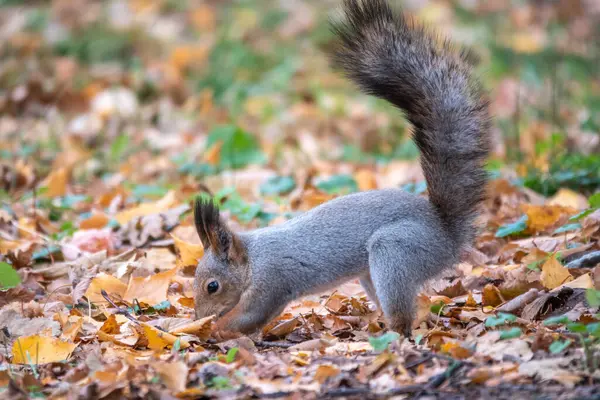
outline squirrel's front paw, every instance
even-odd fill
[[[233,339],[236,339],[244,335],[240,334],[242,333],[237,332],[220,329],[219,329],[212,331],[212,337],[219,342],[225,341]]]

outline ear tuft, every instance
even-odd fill
[[[219,209],[212,199],[207,199],[197,198],[194,205],[194,220],[196,229],[204,248],[212,248],[216,250],[219,246],[219,233],[221,230],[221,225]]]
[[[232,232],[225,223],[221,220],[218,207],[212,199],[203,199],[199,198],[195,200],[194,209],[194,219],[196,230],[205,249],[210,249],[217,255],[231,264],[238,265],[244,265],[247,261],[247,254],[244,246],[237,235]]]

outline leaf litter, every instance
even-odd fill
[[[422,18],[451,30],[461,17],[490,22],[491,13],[501,13],[516,29],[501,32],[503,47],[492,47],[492,103],[500,131],[523,107],[518,142],[498,144],[493,161],[507,161],[493,171],[479,235],[456,269],[429,283],[419,294],[412,341],[385,330],[385,321],[357,282],[348,282],[334,291],[297,300],[257,335],[218,342],[212,334],[214,316],[193,321],[193,272],[204,251],[194,232],[190,206],[195,195],[211,196],[222,205],[223,218],[240,230],[277,224],[335,197],[353,191],[399,186],[422,196],[427,192],[401,117],[359,95],[328,69],[322,49],[328,45],[322,18],[330,11],[314,3],[272,10],[257,0],[252,5],[181,2],[114,1],[103,7],[86,0],[73,2],[56,0],[47,5],[11,3],[0,12],[3,36],[0,105],[0,199],[0,358],[0,391],[13,397],[84,398],[176,398],[461,396],[465,397],[589,397],[598,395],[600,326],[600,204],[595,153],[599,111],[579,106],[598,94],[598,76],[583,84],[569,74],[577,100],[566,98],[552,114],[562,125],[531,119],[547,96],[540,71],[547,62],[545,51],[563,55],[573,75],[586,63],[586,39],[567,49],[548,48],[549,27],[556,21],[566,25],[564,40],[586,36],[594,6],[581,1],[567,11],[562,2],[506,8],[500,0],[457,8],[447,2],[426,2],[414,11]],[[507,53],[528,65],[519,78],[497,58]],[[518,148],[520,163],[510,164],[510,146]],[[532,18],[534,7],[542,8],[549,20]],[[568,127],[563,139],[552,136],[557,127]],[[518,105],[519,84],[528,90]],[[590,157],[564,155],[567,148]],[[236,24],[220,24],[234,16]]]

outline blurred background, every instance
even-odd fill
[[[382,187],[401,186],[418,193],[425,189],[410,131],[401,114],[383,102],[361,94],[338,73],[329,68],[326,54],[333,41],[326,22],[340,3],[336,0],[242,0],[238,1],[162,0],[70,0],[36,1],[0,0],[0,197],[16,212],[38,196],[37,206],[47,211],[50,221],[64,221],[74,203],[87,199],[100,208],[115,210],[137,202],[160,198],[173,189],[181,198],[205,191],[219,198],[225,209],[243,224],[267,224],[313,206],[340,193]],[[461,45],[471,47],[478,56],[477,71],[490,92],[494,117],[495,148],[489,171],[546,197],[564,186],[589,196],[600,187],[600,3],[595,0],[480,0],[432,1],[397,1],[404,9]],[[61,202],[43,201],[60,196]]]

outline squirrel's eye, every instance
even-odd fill
[[[211,294],[215,293],[219,288],[219,283],[216,281],[212,281],[208,283],[206,288],[208,293]]]

